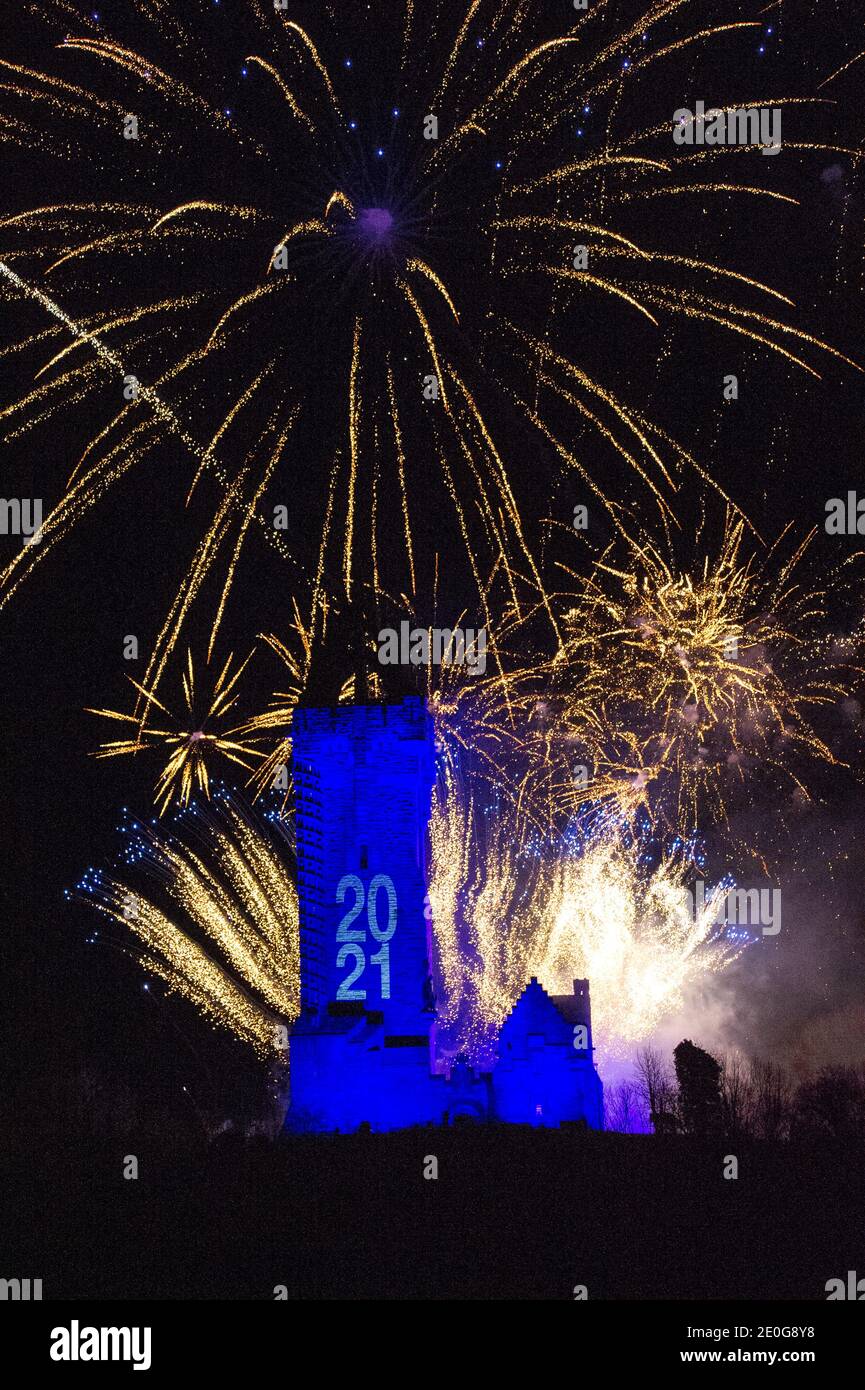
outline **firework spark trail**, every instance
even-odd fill
[[[187,813],[180,836],[134,823],[129,860],[142,864],[156,887],[134,892],[116,876],[90,871],[70,896],[80,897],[136,938],[136,953],[143,967],[197,1007],[212,1022],[252,1045],[261,1055],[286,1057],[280,1030],[299,1013],[299,917],[291,854],[286,843],[279,848],[231,799],[223,796],[207,814],[197,810]]]
[[[80,512],[99,500],[97,495],[89,496],[86,490],[77,488],[66,495],[44,522],[41,533],[49,542],[16,557],[0,575],[0,607],[5,606],[21,581],[20,577],[11,583],[21,565],[34,566],[61,536],[71,510],[76,521]],[[75,321],[46,293],[24,279],[0,259],[0,273],[19,290],[36,301],[69,330],[77,342],[91,346],[99,361],[123,378],[129,375],[128,368],[120,356],[104,344],[98,336]],[[199,459],[202,467],[211,467],[216,471],[211,449],[206,450],[189,435],[181,420],[152,387],[139,384],[138,396],[152,407],[158,419],[175,433],[189,450]],[[246,525],[253,515],[270,539],[274,534],[267,519],[260,513],[249,507]],[[288,552],[281,538],[277,536],[271,541],[285,557]],[[74,496],[74,509],[69,505]]]
[[[4,262],[0,260],[0,273],[26,295],[34,299],[65,326],[76,339],[90,344],[101,361],[111,366],[118,375],[126,376],[126,368],[121,358],[104,344],[95,334],[89,332],[76,322],[54,301],[39,288],[28,283]],[[138,394],[152,405],[158,417],[176,432],[190,451],[200,457],[202,453],[200,446],[186,432],[182,422],[151,388],[142,385]]]

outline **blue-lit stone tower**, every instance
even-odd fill
[[[397,704],[371,704],[295,710],[292,731],[301,944],[301,1016],[292,1033],[290,1127],[351,1129],[364,1120],[383,1129],[431,1117],[429,1095],[434,1023],[425,899],[424,853],[434,773],[432,723],[421,698],[408,698]]]
[[[497,1073],[478,1077],[461,1059],[448,1076],[435,1070],[435,1019],[424,858],[434,772],[432,723],[421,698],[409,697],[397,703],[295,709],[292,726],[301,947],[301,1013],[291,1032],[291,1101],[286,1125],[293,1131],[352,1130],[364,1122],[379,1130],[453,1119],[457,1115],[539,1124],[584,1119],[595,1127],[601,1124],[601,1086],[592,1058],[587,984],[567,1000],[551,999],[533,980],[506,1023],[500,1105],[496,1096]],[[575,1007],[585,1028],[579,1038],[570,1017]]]
[[[424,909],[425,888],[424,853],[434,773],[431,721],[421,699],[407,699],[398,705],[341,706],[323,710],[298,708],[293,721],[294,774],[297,793],[297,840],[304,970],[302,981],[302,1006],[324,1009],[332,1002],[362,1003],[366,1009],[381,1012],[388,1035],[416,1035],[429,1025],[429,946]]]

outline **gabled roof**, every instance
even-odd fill
[[[550,996],[536,978],[532,977],[502,1025],[501,1036],[506,1038],[509,1033],[525,1034],[538,1033],[549,1034],[564,1041],[570,1041],[571,1028],[565,1015],[559,1006],[557,998]]]

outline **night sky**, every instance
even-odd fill
[[[168,437],[58,544],[0,613],[3,885],[1,946],[6,1060],[14,1066],[13,1096],[49,1088],[52,1075],[85,1064],[168,1104],[185,1084],[212,1103],[242,1099],[251,1063],[242,1048],[215,1034],[185,1003],[142,988],[142,970],[116,945],[88,943],[94,916],[63,897],[87,866],[112,860],[122,807],[148,817],[158,761],[91,758],[106,730],[84,707],[128,708],[122,638],[137,633],[144,653],[156,635],[220,491],[211,475],[183,507],[194,465],[178,439]],[[523,113],[517,101],[506,128],[474,144],[440,192],[423,185],[424,73],[395,75],[401,28],[395,4],[352,5],[336,26],[321,3],[294,0],[291,13],[316,36],[350,123],[317,166],[283,118],[278,95],[262,71],[240,72],[260,33],[242,0],[178,4],[193,39],[172,69],[256,138],[270,138],[266,163],[244,155],[227,138],[175,114],[171,145],[154,164],[147,147],[93,132],[92,158],[61,157],[65,116],[51,107],[29,111],[39,148],[3,144],[2,216],[57,202],[141,201],[167,210],[193,198],[256,205],[268,213],[256,250],[273,246],[272,223],[290,224],[342,186],[364,206],[397,208],[409,250],[434,264],[462,311],[453,357],[467,369],[481,361],[478,392],[502,443],[530,544],[551,564],[559,553],[557,533],[587,494],[494,386],[510,369],[495,315],[537,319],[539,299],[521,282],[497,284],[473,210],[495,202],[500,179],[517,143]],[[821,380],[717,326],[669,315],[661,329],[603,295],[584,295],[558,333],[574,358],[681,442],[767,538],[792,521],[800,534],[818,527],[810,564],[822,576],[859,543],[823,534],[826,500],[861,485],[865,377],[812,345],[803,352]],[[355,310],[370,306],[388,265],[356,269],[347,250],[335,263],[310,250],[301,290],[244,342],[238,361],[220,363],[184,408],[194,437],[204,439],[261,359],[273,359],[276,382],[306,404],[289,464],[279,466],[267,498],[290,508],[288,542],[299,562],[288,566],[255,534],[249,537],[221,638],[221,650],[246,652],[258,633],[284,627],[293,595],[307,596],[316,562],[334,450],[346,446],[346,387]],[[790,196],[795,203],[712,194],[653,198],[620,205],[615,226],[644,245],[722,264],[776,287],[796,303],[781,316],[863,364],[863,183],[850,154],[787,147],[774,159],[749,151],[728,159],[724,175]],[[741,964],[725,984],[729,1042],[821,1061],[857,1061],[865,1051],[865,942],[860,882],[865,803],[858,770],[817,774],[818,805],[796,822],[781,850],[780,882],[790,885],[789,928],[758,959]],[[820,95],[821,103],[784,109],[784,142],[862,148],[862,62],[818,92],[817,85],[865,46],[861,2],[761,4],[695,2],[688,25],[757,18],[760,24],[687,47],[635,84],[622,79],[590,112],[559,110],[547,146],[553,163],[603,149],[609,112],[620,131],[668,124],[679,106]],[[146,371],[198,340],[241,276],[248,243],[229,240],[200,260],[130,256],[43,282],[79,318],[98,311],[107,284],[110,305],[149,302],[199,288],[211,296],[177,334],[139,349]],[[414,488],[420,610],[429,621],[437,555],[440,612],[474,603],[471,576],[440,470],[429,412],[407,412],[405,444]],[[41,495],[51,507],[119,389],[116,379],[21,435],[10,425],[3,448],[4,497]],[[0,52],[10,62],[123,90],[84,55],[57,52],[55,42],[85,29],[86,7],[7,1]],[[170,54],[126,0],[93,0],[100,20],[86,25],[167,64]],[[648,495],[602,442],[576,430],[583,457],[605,490],[649,519]],[[674,504],[683,537],[694,536],[704,511],[717,525],[722,501],[686,469]],[[0,358],[0,405],[25,396],[48,353],[39,346]],[[381,563],[394,590],[406,582],[395,488],[382,496]],[[402,321],[384,309],[372,318],[371,351],[425,364]],[[44,308],[11,294],[2,304],[3,347],[47,327]],[[574,21],[567,0],[543,0],[537,34],[555,37]],[[260,707],[280,679],[271,662],[258,656],[246,687]],[[838,591],[829,620],[842,631],[862,616],[860,600]],[[621,3],[597,28],[617,34],[641,8]],[[655,138],[656,157],[685,160],[666,128]],[[38,282],[44,263],[26,253],[11,265]],[[636,35],[628,48],[635,63],[658,38]],[[722,380],[738,375],[740,399],[723,404]],[[24,111],[9,90],[0,92],[0,113]],[[0,255],[28,247],[2,229]],[[738,827],[760,820],[760,809],[738,806]],[[328,558],[328,581],[340,581],[338,547]],[[206,641],[207,618],[190,623],[195,640]],[[21,542],[1,537],[4,565]],[[370,548],[360,519],[355,553]],[[255,407],[255,425],[265,425],[268,401]],[[489,61],[484,37],[472,61]],[[143,125],[158,113],[141,101]],[[165,688],[178,692],[178,663]]]

